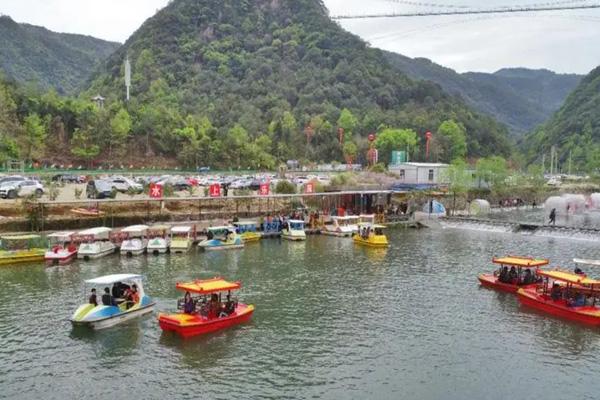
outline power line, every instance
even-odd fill
[[[464,15],[499,14],[536,12],[553,11],[580,10],[600,9],[600,4],[592,4],[588,5],[554,6],[544,6],[501,8],[480,9],[458,10],[436,11],[410,12],[395,12],[383,14],[349,15],[344,15],[332,16],[331,18],[335,20],[354,19],[392,18],[405,17],[445,16]]]

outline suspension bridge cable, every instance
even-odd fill
[[[502,8],[479,9],[459,10],[435,11],[411,12],[395,12],[384,14],[348,15],[341,15],[330,17],[335,20],[356,19],[390,18],[407,17],[443,16],[464,15],[498,14],[540,12],[549,11],[583,10],[600,9],[600,4],[588,4],[584,5],[556,6],[524,7]]]

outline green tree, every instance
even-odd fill
[[[113,149],[118,149],[123,147],[126,143],[128,137],[131,131],[132,125],[131,118],[129,114],[124,108],[120,108],[116,115],[112,119],[110,123],[111,130],[109,138],[109,158],[112,157],[112,153]]]
[[[457,123],[453,120],[446,120],[438,127],[438,133],[446,138],[448,143],[445,160],[449,162],[456,159],[464,159],[467,153],[467,143],[466,130],[462,124]]]
[[[27,161],[31,162],[33,158],[41,156],[45,146],[44,142],[47,133],[46,128],[42,120],[38,114],[34,113],[27,116],[24,121],[25,129],[24,146],[24,155]]]
[[[89,164],[90,161],[99,155],[100,149],[98,145],[94,144],[88,132],[81,131],[77,128],[74,133],[71,142],[71,150],[72,154],[85,161]]]
[[[356,157],[358,153],[358,149],[357,145],[353,142],[349,141],[344,144],[343,151],[345,159],[348,164],[352,164],[356,158]]]
[[[476,176],[481,184],[484,182],[488,184],[492,190],[498,193],[504,190],[506,184],[506,180],[508,176],[508,167],[505,159],[499,156],[494,156],[492,157],[479,159],[476,165]]]
[[[337,122],[338,127],[343,128],[345,132],[346,137],[350,137],[353,132],[358,125],[358,120],[349,109],[344,108],[341,112],[340,116]]]
[[[456,197],[462,197],[467,194],[468,190],[472,187],[473,181],[471,172],[468,170],[468,166],[462,159],[455,159],[446,171],[447,176],[444,178],[448,183],[448,190],[452,193],[453,197],[452,214],[454,214],[456,207]]]
[[[387,165],[391,162],[391,156],[393,151],[407,150],[409,148],[415,149],[417,142],[417,136],[416,132],[410,129],[401,129],[387,128],[377,135],[377,138],[375,142],[375,146],[380,152],[379,156],[381,161]]]

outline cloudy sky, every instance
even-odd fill
[[[515,67],[546,68],[561,72],[585,73],[600,64],[600,10],[580,10],[494,16],[460,16],[347,20],[340,22],[345,28],[361,36],[373,46],[415,57],[425,57],[459,71],[481,71],[492,72],[503,67]],[[142,22],[168,3],[167,0],[0,0],[0,13],[9,15],[17,21],[45,26],[54,31],[86,34],[109,40],[123,42],[140,26]],[[571,4],[600,4],[597,0],[413,0],[324,0],[332,15],[378,13],[393,11],[404,12],[445,9],[441,6],[460,7],[464,6],[483,7],[549,3],[564,5]],[[416,4],[427,3],[425,7]]]

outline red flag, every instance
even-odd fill
[[[309,182],[305,184],[305,193],[307,194],[311,194],[315,193],[315,189],[314,184],[313,182]]]
[[[155,183],[151,183],[149,187],[149,194],[151,198],[153,198],[158,199],[163,197],[163,186]]]
[[[259,195],[264,196],[268,196],[270,193],[270,186],[268,183],[264,183],[260,185],[259,191]]]
[[[221,195],[221,186],[218,184],[212,184],[210,187],[209,191],[210,197],[220,197]]]

